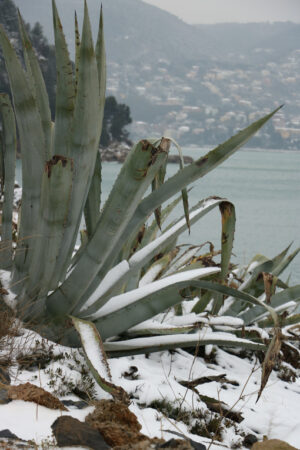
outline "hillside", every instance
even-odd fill
[[[133,121],[131,132],[133,140],[144,135],[160,135],[167,132],[184,144],[210,145],[220,142],[255,118],[281,104],[287,105],[274,122],[252,142],[254,146],[298,149],[300,145],[300,91],[297,87],[300,81],[300,54],[298,49],[300,40],[300,25],[288,22],[240,24],[188,25],[171,14],[138,0],[104,0],[105,29],[108,63],[108,94],[129,105],[132,113]],[[26,20],[33,23],[39,19],[47,37],[52,41],[52,26],[50,0],[15,0]],[[57,0],[68,42],[73,54],[73,13],[76,7],[80,19],[82,15],[82,0]],[[94,30],[97,25],[99,13],[99,0],[88,0]]]

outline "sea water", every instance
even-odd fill
[[[256,150],[242,149],[218,167],[204,177],[192,184],[193,188],[189,194],[189,203],[191,207],[202,199],[213,195],[226,198],[234,204],[236,209],[236,227],[232,263],[247,264],[258,252],[268,257],[274,257],[293,241],[292,249],[296,249],[300,244],[300,151]],[[221,238],[221,218],[218,207],[192,226],[191,233],[187,232],[180,237],[180,243],[191,243],[197,245],[209,240],[214,244],[216,249],[220,248]],[[121,168],[120,164],[114,162],[104,163],[102,171],[102,197],[104,201],[107,197],[114,182]],[[290,265],[282,279],[286,279],[291,272],[290,283],[295,284],[300,284],[300,253]],[[196,159],[205,154],[208,150],[192,148],[185,148],[183,153]],[[179,170],[177,164],[168,164],[168,176]],[[175,215],[179,218],[183,213],[182,206],[178,205]],[[17,179],[20,180],[20,165],[17,164]]]
[[[232,156],[221,165],[190,186],[194,186],[189,195],[189,205],[192,206],[202,199],[214,195],[226,198],[234,204],[236,211],[236,226],[232,262],[246,265],[258,252],[270,258],[279,253],[293,241],[292,250],[300,246],[300,151],[256,150],[242,149]],[[209,240],[214,244],[216,249],[220,248],[221,240],[221,216],[217,207],[192,226],[191,233],[186,232],[180,238],[180,243],[191,243],[197,245]],[[103,198],[107,196],[114,181],[121,167],[119,163],[103,163]],[[300,252],[283,276],[284,280],[291,273],[290,282],[294,284],[300,283]],[[192,148],[184,148],[183,153],[196,159],[205,154],[208,150]],[[172,175],[179,169],[177,164],[168,164],[168,175]],[[180,217],[183,213],[182,205],[178,205],[175,216]]]

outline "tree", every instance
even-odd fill
[[[55,95],[56,75],[55,52],[54,47],[50,45],[43,33],[42,25],[38,22],[31,28],[30,24],[26,24],[26,28],[34,48],[35,48],[39,61],[44,78],[49,97],[50,106],[52,115],[54,118],[55,106]],[[12,0],[0,0],[0,22],[6,31],[8,36],[12,41],[18,55],[22,58],[21,41],[19,33],[17,9]],[[2,53],[0,50],[0,92],[10,93],[8,78],[6,71]]]
[[[104,113],[103,126],[101,138],[100,143],[103,146],[107,146],[113,141],[125,142],[129,142],[128,135],[129,137],[129,132],[124,128],[132,122],[129,106],[123,104],[119,104],[113,96],[110,96],[106,98]]]

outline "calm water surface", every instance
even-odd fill
[[[271,258],[281,251],[290,243],[294,242],[292,249],[300,246],[300,151],[240,150],[220,166],[194,184],[189,196],[190,207],[202,199],[212,195],[228,198],[235,205],[237,218],[233,262],[246,263],[259,252]],[[215,209],[193,226],[190,235],[186,234],[182,235],[180,242],[198,244],[210,239],[216,246],[220,249],[221,220],[219,210]],[[103,172],[103,196],[107,196],[112,184],[120,169],[120,165],[116,163],[104,163]],[[290,266],[286,275],[292,272],[291,282],[300,284],[300,255],[298,255]],[[184,154],[191,156],[195,159],[205,154],[208,150],[198,149],[184,149]],[[177,165],[169,164],[168,171],[170,175],[179,170]],[[182,208],[177,211],[177,216],[182,215]]]
[[[246,263],[257,253],[261,253],[269,257],[273,257],[293,241],[293,249],[300,245],[300,151],[241,150],[220,166],[194,184],[189,196],[190,206],[207,197],[213,195],[227,198],[235,204],[237,218],[233,262]],[[215,209],[193,226],[190,235],[186,234],[182,235],[180,242],[198,244],[210,240],[220,249],[221,220],[219,211]],[[102,187],[103,199],[107,197],[113,183],[121,167],[119,163],[103,163],[103,183]],[[291,282],[300,284],[300,255],[298,255],[290,266],[285,276],[292,272]],[[186,148],[183,153],[191,156],[195,159],[205,154],[208,150]],[[169,164],[167,172],[171,175],[179,169],[177,165]],[[182,215],[182,207],[177,212],[176,216]],[[20,179],[20,167],[16,179]]]

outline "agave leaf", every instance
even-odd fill
[[[91,237],[96,228],[96,225],[100,215],[101,188],[101,159],[99,151],[97,155],[95,167],[93,176],[87,199],[84,209],[84,213],[87,232],[89,238]]]
[[[17,123],[23,158],[22,169],[22,184],[23,188],[22,201],[22,206],[23,214],[21,214],[19,233],[18,234],[19,239],[16,256],[14,261],[13,276],[14,289],[21,285],[16,283],[27,276],[29,266],[32,253],[31,249],[34,247],[34,239],[31,238],[36,235],[40,193],[40,188],[45,158],[44,143],[44,135],[39,111],[32,90],[28,84],[26,76],[17,55],[5,33],[3,28],[0,24],[0,41],[9,77],[13,97],[14,107]]]
[[[192,312],[199,314],[203,312],[206,308],[214,296],[214,295],[212,292],[208,291],[200,295],[200,298],[194,307],[193,306]]]
[[[165,179],[167,166],[167,160],[164,165],[160,168],[157,174],[152,183],[152,191],[156,189],[161,185],[163,184]],[[161,228],[161,211],[162,209],[160,205],[155,211],[155,219],[160,230]],[[154,182],[154,186],[153,184]]]
[[[164,324],[152,324],[148,326],[146,322],[144,328],[141,323],[141,327],[134,327],[128,330],[124,335],[128,338],[138,337],[153,336],[162,335],[162,336],[166,335],[187,334],[199,329],[199,323],[189,325],[181,326],[161,326]]]
[[[228,274],[229,265],[233,246],[234,235],[236,218],[235,213],[235,209],[233,204],[229,202],[223,202],[219,205],[222,218],[222,241],[221,264],[221,279],[225,280]]]
[[[70,140],[73,118],[75,99],[75,87],[73,77],[72,63],[70,59],[64,34],[56,6],[55,0],[52,0],[53,20],[56,57],[57,78],[56,89],[56,104],[55,121],[54,140],[53,144],[54,148],[53,153],[65,156],[70,158]]]
[[[130,256],[137,250],[139,246],[144,247],[151,242],[155,240],[156,237],[159,230],[156,219],[154,219],[150,225],[146,229],[144,224],[140,229],[145,229],[143,234],[142,239],[139,240],[138,245],[136,245],[136,235],[133,241],[129,241],[125,245],[122,251],[118,261],[119,262],[125,259],[129,259]],[[174,209],[178,204],[182,198],[179,196],[174,200],[162,210],[161,215],[161,225],[165,222]],[[174,221],[171,226],[175,224]],[[140,230],[137,235],[138,237]]]
[[[174,258],[175,258],[178,253],[179,249],[180,248],[176,247],[169,252],[165,254],[163,252],[163,256],[154,262],[149,268],[140,280],[139,285],[139,287],[141,287],[152,282],[161,277],[161,276]]]
[[[109,365],[101,337],[93,323],[76,318],[71,316],[73,324],[80,337],[86,361],[91,372],[98,385],[105,391],[112,395],[115,400],[124,401],[128,402],[129,398],[126,392],[119,386],[113,384]]]
[[[291,301],[297,301],[300,297],[300,285],[296,285],[296,286],[289,288],[283,290],[276,294],[272,296],[271,301],[271,305],[273,308],[277,308],[282,305]],[[247,325],[256,321],[258,317],[265,313],[265,309],[260,306],[256,306],[251,308],[239,316],[243,319],[246,325]]]
[[[86,202],[94,171],[98,149],[98,145],[100,137],[100,130],[101,124],[99,120],[100,109],[98,75],[97,63],[95,55],[91,30],[87,7],[85,2],[85,7],[80,54],[77,92],[74,113],[74,119],[72,125],[72,133],[70,145],[70,155],[74,162],[74,178],[72,192],[71,202],[68,215],[65,226],[65,235],[62,244],[59,258],[57,263],[56,272],[52,281],[53,285],[57,284],[59,280],[63,280],[69,266],[73,251],[77,238],[84,206]]]
[[[286,318],[284,313],[280,317],[280,323],[281,327],[285,327],[291,325],[298,324],[299,326],[300,320],[300,314],[298,313],[299,314],[294,314],[290,315]],[[266,319],[258,321],[258,326],[264,329],[265,328],[269,328],[273,326],[273,322],[271,318],[267,317]],[[300,302],[300,298],[294,300],[299,303]]]
[[[217,326],[231,327],[230,332],[236,332],[236,328],[240,328],[244,325],[242,320],[238,319],[234,319],[231,317],[209,317],[190,315],[190,323],[186,323],[186,319],[183,326],[181,323],[181,317],[178,321],[173,317],[170,323],[165,323],[159,319],[155,320],[151,319],[129,329],[124,334],[127,338],[159,335],[182,334],[188,333],[197,330],[203,330],[204,325],[212,327]],[[242,338],[246,336],[238,336]]]
[[[205,244],[203,244],[199,246],[191,246],[189,247],[181,254],[179,256],[170,266],[166,271],[164,275],[166,276],[175,273],[179,270],[180,270],[185,266],[191,262],[196,256],[199,251]]]
[[[277,108],[276,110],[260,119],[249,126],[193,163],[187,166],[165,182],[161,187],[149,195],[141,202],[132,218],[123,232],[119,240],[115,245],[115,251],[111,253],[117,255],[111,261],[111,268],[118,254],[118,250],[121,246],[121,242],[125,242],[128,240],[133,240],[138,231],[149,216],[156,208],[191,183],[204,176],[228,158],[240,148],[281,108]]]
[[[64,226],[69,207],[72,187],[73,171],[73,161],[61,156],[55,156],[46,164],[43,176],[41,194],[41,203],[39,220],[38,235],[36,238],[36,244],[29,272],[29,279],[26,287],[25,302],[35,299],[38,295],[42,296],[47,294],[48,290],[53,289],[51,282],[53,273],[56,269],[57,261],[64,233]]]
[[[282,263],[285,259],[285,257],[291,245],[291,244],[279,254],[272,259],[269,259],[262,255],[256,255],[252,260],[250,264],[244,277],[245,279],[239,288],[239,290],[242,290],[258,297],[264,292],[264,286],[263,281],[258,279],[259,275],[265,272],[270,272],[276,274],[276,269],[281,266]],[[225,309],[226,313],[229,315],[235,316],[239,314],[245,308],[245,304],[240,304],[233,302],[230,306]],[[227,299],[228,304],[230,304],[230,299]]]
[[[85,301],[84,294],[87,289],[99,271],[112,256],[112,250],[130,219],[142,197],[152,181],[155,174],[167,156],[169,141],[162,139],[159,147],[155,147],[147,141],[141,141],[133,148],[123,166],[100,216],[95,232],[81,255],[78,262],[69,276],[55,292],[48,297],[47,304],[49,312],[59,315],[70,312],[77,306],[80,308]]]
[[[50,159],[52,157],[51,140],[51,113],[49,104],[49,100],[43,76],[39,64],[38,60],[29,38],[22,18],[18,10],[19,27],[22,40],[24,57],[27,71],[28,79],[33,91],[41,117],[41,121],[43,129],[45,142],[45,161]]]
[[[102,281],[99,278],[98,288],[86,302],[80,312],[89,315],[95,312],[102,305],[106,303],[109,298],[117,292],[120,288],[131,276],[134,273],[140,269],[171,242],[173,245],[173,242],[182,232],[186,230],[187,226],[185,218],[181,218],[174,226],[164,233],[158,238],[132,255],[132,257],[128,261],[123,261],[109,271]],[[215,207],[222,203],[223,199],[212,199],[210,198],[200,202],[197,206],[193,208],[190,214],[190,219],[192,225]],[[119,267],[125,268],[121,271]]]
[[[0,94],[0,113],[2,116],[2,136],[3,134],[2,143],[3,166],[2,183],[2,188],[4,185],[4,197],[2,209],[1,237],[0,254],[0,267],[7,270],[12,264],[12,230],[13,202],[14,194],[15,172],[17,138],[16,137],[16,128],[15,119],[11,103],[7,94]]]
[[[200,277],[206,277],[215,273],[219,272],[219,268],[207,268],[190,271],[182,272],[172,276],[166,277],[147,286],[114,297],[96,313],[92,317],[104,340],[105,338],[119,334],[125,331],[129,328],[165,310],[169,307],[181,302],[182,298],[181,291],[188,287],[193,287],[221,293],[225,295],[232,295],[239,299],[252,304],[263,306],[272,316],[275,326],[278,326],[278,317],[273,308],[248,294],[211,281],[199,280]]]
[[[185,216],[187,225],[190,234],[190,229],[189,210],[188,195],[187,190],[185,187],[181,192],[182,196],[183,206]],[[177,150],[179,154],[179,159],[180,169],[182,170],[184,167],[184,160],[182,150],[180,145],[173,139],[171,139]]]
[[[204,345],[215,345],[227,347],[239,347],[254,350],[261,350],[265,349],[265,345],[258,343],[254,343],[249,340],[238,338],[233,335],[229,335],[228,333],[204,331],[200,330],[198,333],[188,334],[179,334],[167,336],[158,336],[142,338],[137,338],[128,340],[104,343],[105,350],[109,355],[111,357],[118,357],[169,350],[179,348],[203,346]]]
[[[298,248],[276,266],[273,271],[272,270],[273,275],[278,276],[287,268],[292,261],[298,254],[300,250],[300,247],[298,247]]]
[[[101,9],[99,23],[97,40],[95,54],[97,65],[99,89],[99,117],[98,117],[100,129],[99,130],[99,141],[101,137],[105,103],[106,79],[106,57],[104,37],[103,16],[102,4]],[[87,227],[88,235],[91,236],[96,226],[99,216],[101,197],[101,157],[98,151],[92,182],[85,207],[85,219]]]
[[[258,401],[266,385],[270,375],[273,369],[280,351],[283,337],[281,331],[281,329],[276,327],[274,330],[274,335],[267,351],[263,364],[262,369],[261,384],[260,388],[256,402]]]
[[[235,209],[233,204],[229,202],[222,202],[220,205],[220,210],[222,218],[222,230],[221,249],[222,247],[221,256],[221,267],[220,280],[225,281],[227,276],[233,245],[236,218],[235,213]],[[223,299],[221,294],[217,294],[215,297],[212,313],[214,314],[218,313],[223,303]]]
[[[77,89],[79,74],[79,70],[80,52],[80,48],[81,42],[79,28],[78,23],[76,10],[75,12],[75,21],[74,19],[75,25],[75,90],[77,93]]]
[[[4,186],[4,142],[3,131],[4,130],[0,131],[0,175],[1,191],[1,195],[3,194]],[[2,127],[3,129],[3,126]]]
[[[132,291],[112,297],[109,302],[100,308],[91,318],[95,323],[104,339],[113,335],[117,335],[165,310],[170,307],[182,302],[181,290],[195,283],[194,279],[202,278],[220,271],[217,267],[201,269],[188,271],[167,277]]]
[[[103,10],[101,4],[101,8],[97,40],[95,52],[97,62],[98,72],[99,89],[100,97],[99,95],[100,110],[99,121],[101,125],[100,134],[101,135],[103,118],[104,112],[105,102],[106,80],[106,56],[104,36],[103,15]]]

